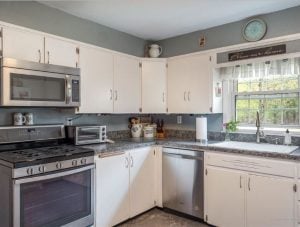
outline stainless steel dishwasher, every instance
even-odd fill
[[[177,211],[203,219],[204,213],[204,156],[203,152],[170,148],[164,148],[163,151],[163,207],[171,209]]]

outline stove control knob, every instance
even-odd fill
[[[72,166],[77,166],[77,160],[73,160],[72,162]]]
[[[59,162],[56,164],[56,168],[58,169],[61,169],[62,168],[62,164],[63,163]]]
[[[40,166],[38,169],[40,173],[44,173],[45,171],[45,166]]]
[[[27,172],[28,175],[32,175],[33,173],[33,168],[27,168],[26,172]]]
[[[82,165],[86,164],[87,161],[84,157],[82,160],[81,158],[81,163]]]

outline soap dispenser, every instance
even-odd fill
[[[284,140],[284,144],[286,145],[290,145],[291,143],[291,136],[288,129],[287,129],[285,133]]]

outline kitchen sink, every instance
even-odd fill
[[[248,150],[252,151],[265,152],[279,153],[288,154],[294,151],[299,148],[297,146],[293,146],[279,145],[263,143],[240,142],[232,141],[223,141],[225,142],[220,142],[207,145],[210,146],[224,148],[233,149]]]

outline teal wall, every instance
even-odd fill
[[[72,39],[106,48],[138,56],[144,56],[144,48],[146,41],[131,35],[107,27],[72,15],[65,13],[61,11],[44,5],[37,2],[29,1],[0,1],[0,21],[6,22],[26,27],[48,33]]]
[[[244,24],[248,19],[239,21],[203,30],[198,31],[183,35],[159,41],[163,48],[163,57],[167,57],[190,53],[205,50],[239,44],[247,42],[243,39],[241,31]],[[267,33],[264,39],[267,39],[296,33],[300,33],[300,6],[264,15],[257,16],[263,19],[267,23],[268,27]],[[204,34],[206,38],[206,45],[203,49],[199,47],[199,37]]]

